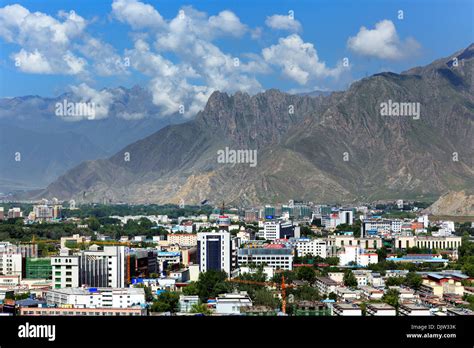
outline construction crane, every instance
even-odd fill
[[[279,286],[281,289],[282,307],[282,311],[285,315],[286,313],[286,289],[295,287],[294,285],[290,284],[286,284],[285,279],[285,278],[282,274],[282,278],[281,283],[269,282],[261,282],[248,280],[236,279],[228,279],[227,281],[229,282],[245,284],[254,285],[273,287],[277,288]]]

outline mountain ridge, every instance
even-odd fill
[[[418,67],[401,74],[382,73],[354,82],[347,91],[332,93],[326,96],[304,96],[287,94],[273,89],[251,96],[240,91],[231,96],[214,91],[203,110],[191,121],[166,127],[148,137],[126,146],[108,159],[83,163],[62,176],[34,198],[54,196],[65,199],[74,198],[100,202],[104,197],[116,202],[147,203],[197,203],[205,199],[217,202],[223,200],[244,205],[277,202],[295,198],[326,202],[368,201],[383,198],[402,198],[433,199],[445,192],[474,186],[474,124],[473,57],[474,45],[424,67]],[[257,150],[258,164],[255,169],[249,166],[217,163],[216,153],[227,146],[234,149]],[[380,115],[380,104],[389,101],[421,104],[421,117],[385,117]],[[453,57],[466,57],[456,67],[451,64]],[[129,153],[130,161],[125,160],[125,153]]]

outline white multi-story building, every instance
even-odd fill
[[[454,236],[445,236],[441,237],[427,236],[396,236],[394,239],[394,247],[398,249],[403,249],[415,247],[431,249],[454,250],[458,249],[461,245],[462,241],[462,237]]]
[[[275,269],[293,270],[293,254],[292,249],[288,248],[243,248],[238,250],[237,256],[238,258],[238,266],[251,264],[262,265],[271,267]]]
[[[231,236],[229,232],[222,230],[218,232],[201,232],[197,234],[197,250],[198,254],[197,258],[200,266],[200,272],[204,272],[211,270],[225,271],[230,276],[232,269],[232,249]]]
[[[366,252],[358,246],[345,246],[342,251],[338,253],[339,258],[340,260],[339,265],[344,266],[353,263],[364,267],[370,264],[374,263],[378,263],[378,254],[370,252]]]
[[[101,259],[106,262],[107,272],[107,286],[114,288],[121,288],[125,286],[125,246],[104,246],[103,250],[91,250],[83,251],[79,254],[83,258],[87,258],[91,260],[96,260]],[[101,267],[99,262],[96,267]]]
[[[291,222],[282,222],[280,221],[276,222],[270,221],[266,221],[263,226],[263,238],[267,240],[286,239],[294,237],[299,237],[295,235],[295,228]]]
[[[53,285],[55,289],[64,288],[74,288],[79,286],[79,256],[71,255],[70,256],[66,249],[65,251],[61,251],[60,255],[51,258]]]
[[[22,253],[0,253],[0,275],[8,275],[17,276],[21,277],[22,273]]]
[[[46,293],[46,298],[48,305],[56,305],[58,306],[71,305],[77,308],[128,308],[133,306],[145,304],[145,293],[143,288],[87,288],[81,287],[79,288],[71,288],[55,289],[51,290]]]
[[[171,245],[172,244],[177,244],[181,246],[196,246],[197,244],[197,235],[188,233],[183,234],[179,233],[171,233],[173,234],[168,234],[167,238]]]
[[[298,238],[298,239],[290,240],[296,249],[297,253],[297,256],[302,257],[307,255],[318,256],[325,258],[327,257],[327,244],[325,240],[321,239]]]

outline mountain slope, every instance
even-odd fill
[[[473,58],[474,44],[466,49],[422,68],[415,68],[401,74],[383,73],[355,82],[346,92],[334,92],[327,96],[297,96],[271,90],[252,96],[239,92],[232,96],[216,91],[210,98],[204,110],[193,120],[186,123],[167,127],[146,138],[126,147],[108,159],[83,163],[61,177],[37,197],[79,198],[89,201],[100,201],[105,197],[114,201],[143,202],[178,202],[182,199],[187,203],[195,203],[206,199],[216,202],[224,200],[242,204],[283,201],[294,198],[328,202],[401,198],[432,199],[447,191],[474,187],[474,113]],[[254,168],[247,164],[217,163],[217,153],[226,147],[236,150],[257,150],[258,163]],[[381,105],[389,102],[420,103],[420,116],[381,116]],[[457,66],[451,65],[455,56],[461,63]],[[130,154],[130,161],[125,161],[126,153]]]
[[[74,101],[78,98],[70,92],[54,98],[45,98],[33,96],[0,99],[0,192],[18,189],[27,189],[33,187],[44,187],[75,166],[85,160],[91,160],[112,155],[127,144],[152,134],[166,125],[182,122],[180,115],[174,115],[170,117],[161,117],[159,110],[152,102],[152,97],[146,90],[137,86],[130,89],[121,87],[106,90],[112,97],[108,117],[95,120],[84,119],[76,121],[66,120],[55,115],[55,104],[64,100]],[[15,152],[20,152],[24,159],[19,163],[13,159]]]

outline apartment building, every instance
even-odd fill
[[[143,288],[93,288],[80,287],[76,288],[53,289],[46,293],[46,300],[48,305],[63,306],[71,305],[75,308],[128,308],[138,305],[145,304],[145,293]]]
[[[179,233],[171,233],[173,234],[168,234],[167,238],[170,244],[177,244],[181,246],[196,246],[198,238],[197,234],[193,234],[187,233],[183,234]]]
[[[22,255],[19,253],[0,253],[0,275],[12,275],[22,277]]]
[[[238,266],[252,264],[268,266],[276,269],[293,270],[293,252],[291,248],[245,248],[241,249],[238,249],[237,256]]]
[[[297,256],[302,257],[309,255],[315,256],[319,256],[323,258],[327,258],[327,250],[326,241],[323,239],[321,239],[297,238],[299,239],[290,239],[290,241],[295,248],[297,253]]]

